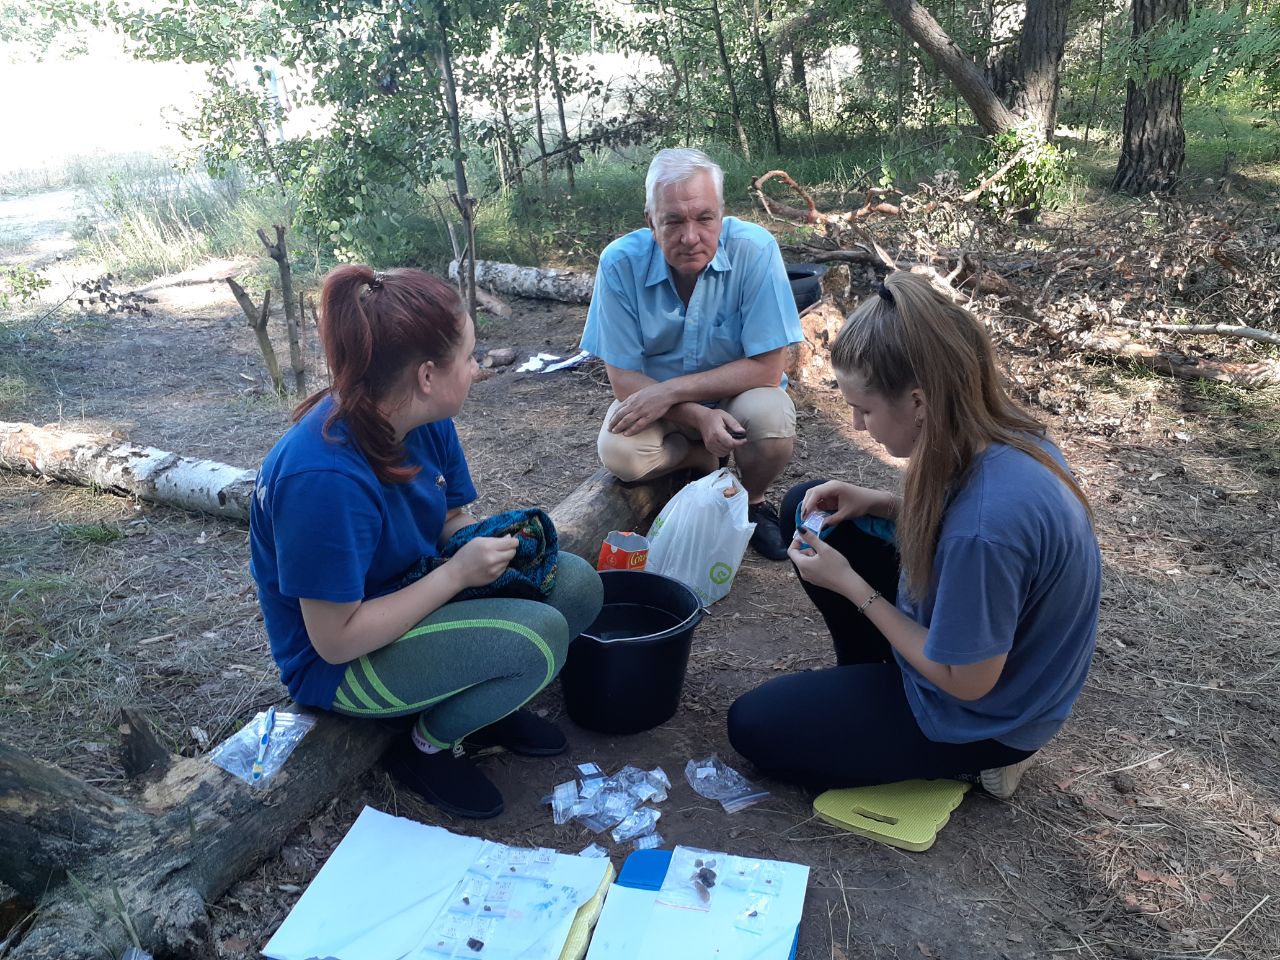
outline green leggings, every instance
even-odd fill
[[[569,642],[592,623],[602,606],[602,584],[596,571],[579,556],[561,552],[555,586],[546,602],[501,597],[451,602],[433,612],[395,642],[349,663],[332,705],[333,712],[356,717],[397,717],[417,713],[416,730],[423,739],[442,748],[451,747],[473,732],[517,710],[555,678],[563,666]]]

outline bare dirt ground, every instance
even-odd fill
[[[567,725],[572,749],[563,757],[537,761],[500,754],[483,762],[507,798],[507,813],[485,824],[451,820],[397,790],[382,772],[371,774],[212,906],[221,957],[255,956],[365,803],[464,833],[575,852],[595,839],[620,866],[627,849],[576,825],[557,828],[538,800],[580,763],[662,765],[676,783],[658,828],[667,841],[808,863],[812,869],[798,956],[804,960],[844,957],[963,958],[1072,956],[1273,958],[1280,956],[1280,554],[1280,434],[1272,394],[1245,394],[1051,357],[1010,338],[1001,350],[1021,398],[1050,425],[1094,503],[1107,574],[1094,670],[1073,718],[1008,804],[971,792],[930,851],[913,855],[840,833],[812,817],[811,794],[770,782],[771,800],[731,816],[692,793],[680,776],[686,761],[714,753],[751,775],[726,742],[724,714],[736,695],[779,673],[832,663],[830,645],[788,566],[748,555],[732,593],[699,626],[680,710],[667,725],[630,738],[581,731],[563,718],[558,687],[549,688],[533,705]],[[109,790],[128,792],[116,752],[118,707],[141,703],[173,751],[200,755],[266,705],[283,701],[247,572],[247,530],[242,526],[10,474],[0,474],[0,737]],[[252,333],[217,283],[154,286],[159,302],[152,318],[59,313],[41,323],[0,322],[0,419],[119,431],[139,443],[254,468],[287,425],[287,406],[269,395]],[[502,373],[476,385],[458,423],[485,511],[557,503],[595,467],[594,436],[609,397],[601,367],[591,364],[553,375]],[[852,430],[837,395],[821,390],[801,394],[798,455],[775,491],[816,475],[892,484],[898,467]],[[509,321],[484,320],[478,346],[568,354],[575,349],[585,309],[522,301]]]

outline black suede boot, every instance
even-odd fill
[[[504,807],[500,792],[469,758],[448,749],[429,754],[419,750],[409,736],[398,739],[383,759],[387,769],[399,783],[417,793],[433,805],[456,816],[473,819],[487,819],[502,814]]]
[[[494,723],[480,729],[465,738],[465,745],[481,749],[494,746],[500,746],[514,753],[529,756],[553,756],[565,752],[568,746],[567,739],[557,725],[536,715],[525,709],[518,709]]]

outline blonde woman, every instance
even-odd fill
[[[989,340],[981,324],[914,274],[895,273],[851,314],[832,347],[832,361],[842,395],[852,409],[853,425],[907,463],[901,494],[861,487],[838,480],[817,481],[791,489],[781,510],[791,558],[804,588],[828,624],[836,650],[836,667],[777,678],[739,698],[729,713],[729,737],[737,750],[768,775],[818,788],[885,783],[914,778],[973,778],[1002,799],[1012,795],[1032,757],[1062,727],[1083,685],[1094,648],[1101,582],[1101,561],[1087,500],[1043,426],[1015,405],[1002,389]],[[827,511],[820,537],[796,526],[814,511]]]

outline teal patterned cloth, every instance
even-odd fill
[[[402,579],[396,589],[402,589],[426,575],[443,564],[468,542],[477,537],[515,536],[518,540],[517,552],[506,570],[493,582],[484,586],[467,588],[455,596],[453,600],[467,600],[499,596],[520,599],[545,600],[554,588],[559,554],[557,533],[550,517],[542,509],[532,508],[501,513],[459,529],[443,547],[440,556],[422,558]]]

